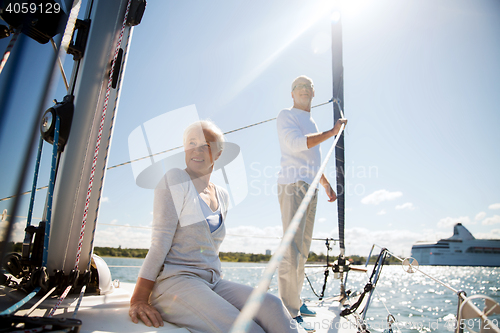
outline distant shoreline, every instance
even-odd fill
[[[130,249],[103,247],[95,247],[93,252],[97,255],[103,257],[144,259],[149,249]],[[267,263],[271,259],[271,255],[246,253],[240,252],[220,252],[219,257],[222,262],[240,262],[263,263]],[[326,263],[326,255],[322,254],[318,255],[312,251],[309,255],[307,263],[310,264],[316,264],[320,265]],[[358,256],[354,255],[347,258],[352,265],[365,265],[367,257]],[[386,264],[400,263],[393,257],[386,259]],[[337,259],[337,256],[330,255],[329,261],[332,263]],[[370,263],[375,263],[377,256],[372,256],[370,259]]]
[[[104,247],[94,247],[94,254],[95,254],[101,257],[138,259],[143,259],[147,256],[148,249],[136,249]],[[219,257],[222,262],[240,262],[267,263],[271,259],[271,255],[246,253],[240,252],[220,252]],[[326,261],[326,255],[310,252],[308,259],[307,264],[324,264]],[[364,265],[366,262],[366,257],[354,255],[346,257],[352,265]],[[12,245],[11,251],[20,253],[22,250],[22,243],[16,243]],[[399,264],[400,262],[395,257],[390,257],[386,259],[385,264]],[[331,254],[329,260],[332,264],[338,257]],[[370,259],[370,264],[376,263],[377,257],[373,255]]]

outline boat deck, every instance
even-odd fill
[[[130,298],[135,285],[131,283],[120,283],[119,287],[114,288],[113,292],[107,295],[85,296],[83,299],[76,317],[83,322],[80,332],[84,333],[91,332],[135,332],[139,333],[154,332],[185,333],[190,333],[187,329],[165,322],[163,327],[158,328],[148,327],[140,323],[136,324],[132,323],[128,314]],[[347,333],[356,332],[355,324],[339,316],[340,306],[338,302],[330,300],[306,302],[309,308],[317,312],[316,317],[304,317],[304,321],[314,328],[317,333],[336,332],[343,332]],[[24,297],[24,293],[6,288],[0,286],[0,310],[4,310],[9,306]],[[64,301],[56,312],[53,318],[72,318],[78,299],[77,295],[70,295]],[[30,315],[42,317],[47,315],[58,299],[48,299]],[[26,314],[28,310],[36,301],[36,297],[15,314],[19,316]]]

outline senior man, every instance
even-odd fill
[[[315,93],[312,79],[306,76],[300,76],[293,80],[291,94],[293,101],[293,107],[281,111],[277,118],[277,128],[281,154],[281,167],[278,177],[278,194],[281,211],[283,228],[285,232],[297,210],[321,165],[321,153],[319,144],[339,133],[342,124],[347,124],[347,119],[339,119],[333,128],[327,131],[320,132],[311,114],[311,103]],[[314,331],[303,323],[302,315],[315,315],[315,312],[307,308],[302,302],[300,296],[304,279],[304,265],[307,260],[311,243],[317,202],[317,189],[307,208],[292,242],[279,266],[278,273],[278,283],[279,295],[291,316],[307,330]],[[334,202],[336,198],[336,193],[323,173],[319,182],[324,188],[330,202]]]

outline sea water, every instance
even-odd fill
[[[404,332],[453,332],[453,319],[457,312],[458,297],[453,291],[419,272],[409,274],[399,265],[384,266],[372,297],[371,303],[365,319],[373,331],[382,331],[387,328],[387,318],[389,314],[393,315],[397,322],[392,326]],[[486,295],[500,303],[500,267],[462,267],[440,266],[421,266],[420,270],[456,290],[462,290],[469,296],[480,294]],[[224,263],[222,264],[223,272],[223,278],[250,286],[257,286],[266,265],[265,263]],[[123,258],[109,258],[104,258],[110,267],[112,278],[124,282],[135,282],[143,259]],[[324,268],[309,268],[305,270],[313,288],[305,279],[302,294],[303,298],[312,300],[317,299],[314,293],[320,294],[324,280]],[[369,279],[373,266],[369,265],[367,274],[353,271],[348,274],[346,287],[353,292],[362,291]],[[325,291],[325,297],[339,295],[340,283],[330,271]],[[479,319],[470,319],[462,323],[463,326],[468,325],[475,331],[479,331]],[[271,283],[269,292],[278,295],[276,273]],[[489,318],[498,325],[500,321],[500,316],[496,315]],[[484,306],[484,301],[476,302],[481,310]]]

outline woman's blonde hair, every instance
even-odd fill
[[[193,123],[186,128],[183,135],[183,142],[185,145],[188,138],[187,137],[188,133],[193,129],[198,128],[210,130],[215,136],[216,138],[216,144],[219,151],[221,151],[224,149],[224,145],[225,139],[224,135],[220,128],[214,123],[210,120],[202,120]]]

